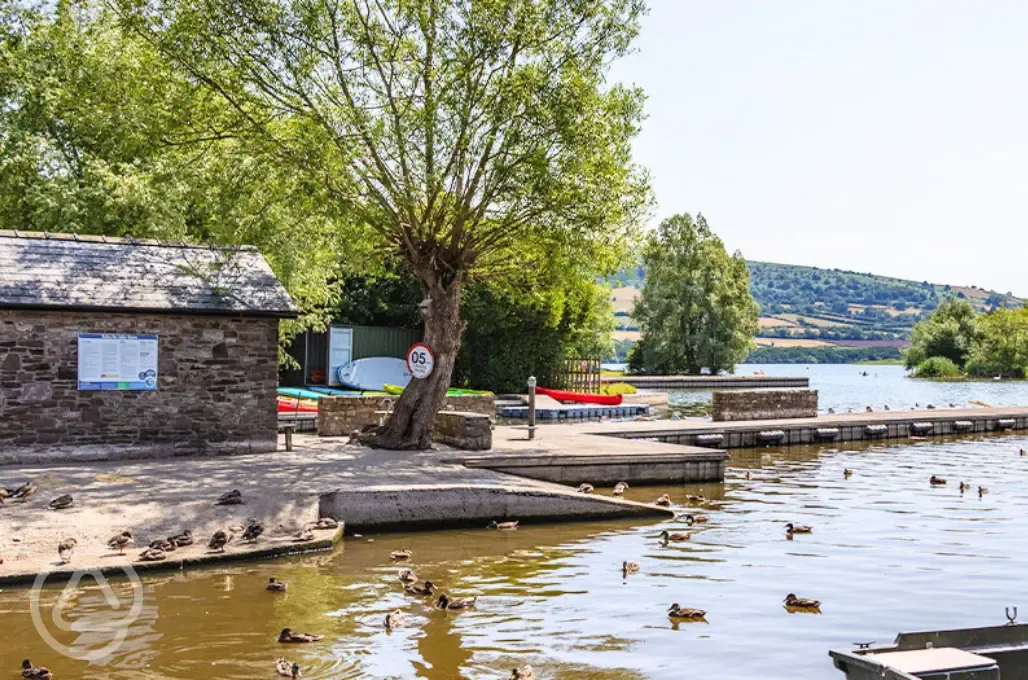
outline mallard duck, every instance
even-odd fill
[[[691,495],[686,495],[687,502],[697,504],[703,504],[707,502],[707,500],[704,496],[700,495],[693,495],[689,494]]]
[[[665,494],[659,497],[655,502],[655,505],[666,507],[670,507],[672,503],[669,495]]]
[[[402,550],[394,551],[390,553],[391,560],[396,561],[402,561],[406,560],[411,559],[412,555],[412,551],[409,549],[404,549]]]
[[[871,405],[867,405],[865,408],[865,411],[869,413],[873,412],[874,410]]]
[[[623,496],[625,491],[629,489],[629,485],[625,482],[620,482],[615,485],[613,490],[612,495],[617,496]]]
[[[242,540],[252,543],[256,542],[258,538],[265,530],[265,525],[261,522],[251,521],[242,534]]]
[[[593,485],[586,483],[582,483],[576,490],[577,492],[582,493],[588,494],[593,493],[594,489]]]
[[[52,680],[52,674],[50,670],[44,667],[33,666],[29,659],[25,659],[22,664],[22,670],[21,675],[24,680]]]
[[[660,533],[660,539],[666,543],[670,541],[677,542],[681,542],[690,540],[691,536],[689,533],[683,532],[669,532],[665,530]]]
[[[930,479],[930,485],[944,485],[948,482],[943,478],[940,478],[934,475],[932,475]]]
[[[27,502],[28,498],[35,493],[38,487],[31,481],[27,481],[27,482],[10,493],[10,499],[19,499],[23,502]]]
[[[327,517],[323,517],[318,519],[313,528],[317,530],[333,530],[338,528],[338,521],[333,518]]]
[[[220,496],[215,503],[215,505],[238,505],[243,503],[241,492],[237,490],[233,490]]]
[[[959,484],[959,490],[961,494],[965,492],[966,491],[971,489],[971,485],[968,483],[961,481]]]
[[[844,471],[844,478],[849,478],[853,475],[853,471],[851,469],[845,468]]]
[[[682,516],[685,522],[691,525],[695,523],[698,524],[703,524],[709,522],[709,516],[701,514],[693,514],[689,513]]]
[[[808,534],[812,533],[812,527],[805,525],[794,525],[792,522],[785,524],[786,532],[790,534]]]
[[[405,620],[404,614],[400,610],[396,610],[386,615],[385,620],[385,625],[386,629],[391,630],[391,629],[403,627]]]
[[[667,612],[669,617],[673,619],[678,619],[697,620],[704,619],[706,614],[705,610],[685,608],[681,608],[678,603],[673,603]]]
[[[130,531],[127,530],[112,537],[108,540],[106,545],[111,548],[119,549],[119,554],[124,554],[125,548],[134,541]]]
[[[178,547],[185,547],[193,544],[194,540],[190,530],[185,530],[177,535],[169,537],[168,542],[173,543]]]
[[[266,590],[274,592],[285,592],[287,589],[287,584],[283,582],[279,581],[272,576],[266,586]]]
[[[508,680],[535,680],[534,671],[530,665],[526,665],[513,669],[513,670]]]
[[[1019,451],[1019,455],[1023,457],[1024,456],[1028,455],[1028,452],[1023,448],[1022,447]]]
[[[295,632],[288,628],[284,628],[281,632],[278,638],[278,642],[290,644],[315,642],[321,640],[324,636],[305,633]]]
[[[500,522],[492,521],[489,526],[490,529],[505,530],[516,530],[518,527],[518,521],[514,521]]]
[[[814,609],[819,608],[821,602],[817,600],[805,598],[800,598],[790,592],[783,601],[786,607],[795,608],[803,608]]]
[[[224,552],[226,546],[230,543],[233,538],[232,534],[223,530],[218,530],[210,539],[207,546],[209,550],[214,551]]]
[[[888,404],[885,404],[883,408],[884,408],[885,411],[890,411],[890,408]]]
[[[930,410],[934,410],[936,408],[933,404],[929,403],[930,404],[927,404],[926,408]]]
[[[752,478],[751,472],[750,471],[746,471],[744,477],[747,480],[751,480]]]
[[[978,493],[979,497],[981,497],[985,494],[989,494],[989,489],[985,487],[979,486],[978,489]]]
[[[413,569],[407,568],[399,571],[399,580],[403,583],[415,583],[419,580]]]
[[[166,553],[162,550],[154,548],[147,548],[138,556],[138,560],[144,562],[151,562],[164,561],[166,558]]]
[[[634,561],[624,561],[622,567],[623,575],[638,573],[640,570],[640,566],[638,562]]]
[[[58,544],[58,553],[61,560],[65,563],[70,562],[74,549],[77,544],[77,540],[74,538],[66,538]]]
[[[276,660],[276,671],[278,675],[295,679],[301,678],[301,669],[298,663],[292,662],[280,658]]]
[[[453,610],[457,610],[473,608],[477,602],[477,597],[459,598],[450,598],[445,594],[441,594],[437,602],[436,607],[440,609]]]
[[[304,528],[295,534],[293,538],[293,542],[309,542],[314,540],[315,536],[312,529],[308,528]]]
[[[149,548],[161,550],[165,552],[170,552],[176,550],[177,546],[174,542],[166,539],[156,539],[149,544]]]
[[[54,510],[61,510],[69,507],[74,503],[73,498],[70,494],[66,494],[53,499],[48,505],[49,509]]]
[[[830,407],[827,409],[827,413],[830,414],[835,414],[835,412],[834,408]]]
[[[405,584],[404,588],[405,592],[414,595],[433,595],[437,587],[430,581],[426,581],[422,584],[412,583]]]

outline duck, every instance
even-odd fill
[[[73,498],[71,494],[66,494],[53,499],[48,505],[49,509],[54,510],[61,510],[69,507],[74,503]]]
[[[295,534],[293,538],[293,542],[309,542],[314,540],[315,536],[312,529],[308,528],[303,528]]]
[[[168,538],[168,542],[175,544],[178,547],[184,547],[192,545],[194,541],[192,534],[190,530],[184,530],[179,534]]]
[[[786,607],[795,608],[802,608],[815,609],[820,607],[821,601],[807,598],[800,598],[790,592],[783,601]]]
[[[279,676],[297,679],[301,677],[301,669],[298,663],[292,662],[280,658],[276,660],[276,671]]]
[[[425,596],[423,595],[433,595],[437,587],[430,581],[426,581],[422,584],[414,583],[409,583],[405,584],[404,589],[408,594]]]
[[[387,630],[403,627],[405,620],[404,614],[400,610],[396,610],[386,615],[385,620],[385,626]]]
[[[944,485],[947,483],[945,479],[932,475],[930,479],[930,484],[935,486]]]
[[[709,516],[700,514],[693,514],[689,513],[684,515],[683,518],[688,525],[697,524],[703,524],[709,522]]]
[[[670,532],[663,530],[659,537],[665,544],[670,541],[675,542],[682,542],[690,540],[691,534],[684,532]]]
[[[241,492],[237,490],[233,490],[220,496],[215,503],[215,505],[238,505],[243,504]]]
[[[53,676],[50,670],[44,667],[35,666],[27,659],[25,659],[22,664],[22,670],[21,675],[24,680],[51,680]]]
[[[165,551],[155,548],[147,548],[139,555],[138,560],[144,562],[152,562],[163,561],[166,559],[166,555]]]
[[[418,578],[413,569],[407,568],[399,571],[399,580],[403,583],[407,583],[412,584],[418,582]]]
[[[959,485],[959,490],[962,495],[965,491],[966,491],[971,489],[971,485],[968,483],[961,481]]]
[[[329,517],[323,517],[318,519],[313,528],[317,530],[333,530],[338,528],[338,522],[336,519]]]
[[[751,471],[746,471],[744,476],[746,480],[748,480],[752,479]]]
[[[133,538],[130,531],[126,530],[112,537],[107,541],[106,545],[112,549],[117,548],[120,554],[124,554],[126,546],[133,542]]]
[[[812,527],[805,525],[795,525],[790,522],[785,525],[786,531],[789,534],[808,534],[812,533]]]
[[[445,594],[441,594],[436,604],[436,608],[447,610],[458,610],[474,608],[477,601],[477,597],[458,598],[451,598]]]
[[[593,493],[594,489],[593,485],[587,483],[583,483],[575,490],[580,493],[588,494]]]
[[[412,555],[412,551],[409,549],[404,549],[402,550],[394,551],[390,553],[391,560],[396,561],[402,561],[406,560],[411,559]]]
[[[15,499],[20,499],[23,503],[27,501],[30,496],[35,493],[38,488],[32,481],[27,481],[26,483],[16,489],[10,494],[10,498]]]
[[[251,521],[242,534],[242,540],[246,541],[250,543],[255,543],[260,535],[264,533],[265,529],[265,525],[261,522],[255,521]]]
[[[214,551],[225,552],[225,548],[229,542],[230,543],[233,538],[233,534],[219,529],[211,538],[208,543],[208,549]]]
[[[289,628],[283,628],[278,638],[278,642],[288,644],[309,643],[318,641],[324,638],[322,635],[318,635],[293,631]]]
[[[1027,455],[1028,455],[1028,452],[1023,448],[1021,448],[1019,452],[1019,455],[1023,457]]]
[[[14,492],[13,490],[5,487],[0,487],[0,505],[4,505],[4,500],[11,497]]]
[[[869,413],[874,412],[874,410],[872,406],[868,405],[865,408],[865,412]]]
[[[655,505],[665,507],[670,507],[672,503],[669,495],[665,494],[659,497],[655,502]]]
[[[615,485],[613,490],[612,495],[617,496],[623,496],[625,491],[629,489],[629,485],[625,482],[620,482]]]
[[[66,538],[58,544],[58,554],[63,563],[67,563],[71,561],[72,554],[77,544],[77,540],[74,538]]]
[[[492,521],[489,526],[490,529],[505,530],[505,531],[516,530],[518,527],[519,522],[515,520],[515,521],[500,522]]]
[[[827,413],[830,414],[835,414],[835,412],[834,408],[830,407],[827,409]]]
[[[983,495],[984,495],[989,493],[989,489],[985,487],[979,486],[978,489],[978,493],[980,499]]]
[[[161,550],[165,552],[170,552],[177,549],[177,545],[172,541],[165,539],[156,539],[149,544],[149,548]]]
[[[844,478],[849,478],[853,475],[853,471],[852,470],[848,468],[844,468]]]
[[[530,665],[525,665],[513,669],[511,674],[507,680],[535,680],[534,671]]]
[[[640,566],[638,562],[634,561],[624,561],[622,567],[623,575],[626,576],[630,574],[638,573],[640,570]]]
[[[930,403],[926,406],[927,409],[932,410],[936,409],[935,405]]]
[[[889,408],[888,404],[885,404],[883,408],[884,408],[885,411],[890,411],[890,406]]]
[[[266,590],[274,592],[285,592],[287,589],[287,584],[283,582],[279,581],[275,577],[270,577],[267,585],[266,586]]]
[[[669,617],[674,619],[700,620],[705,618],[706,612],[705,610],[687,608],[683,608],[677,603],[673,603],[667,611]]]
[[[707,502],[707,500],[704,496],[700,495],[695,495],[687,494],[686,497],[687,502],[697,504],[703,504]]]

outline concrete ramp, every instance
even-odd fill
[[[661,507],[592,494],[583,494],[554,485],[527,486],[490,484],[455,484],[451,485],[414,485],[340,489],[320,495],[320,516],[331,516],[345,523],[347,533],[366,531],[388,531],[456,527],[485,527],[492,521],[517,520],[526,524],[549,521],[590,520],[605,518],[666,518],[675,516],[673,512]]]

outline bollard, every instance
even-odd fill
[[[534,439],[535,435],[536,419],[536,408],[535,404],[536,390],[536,378],[533,376],[528,378],[528,425],[529,439]]]

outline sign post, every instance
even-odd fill
[[[430,376],[434,368],[434,356],[430,348],[425,343],[417,343],[408,350],[406,357],[406,361],[408,369],[413,377],[417,379],[424,379]]]

